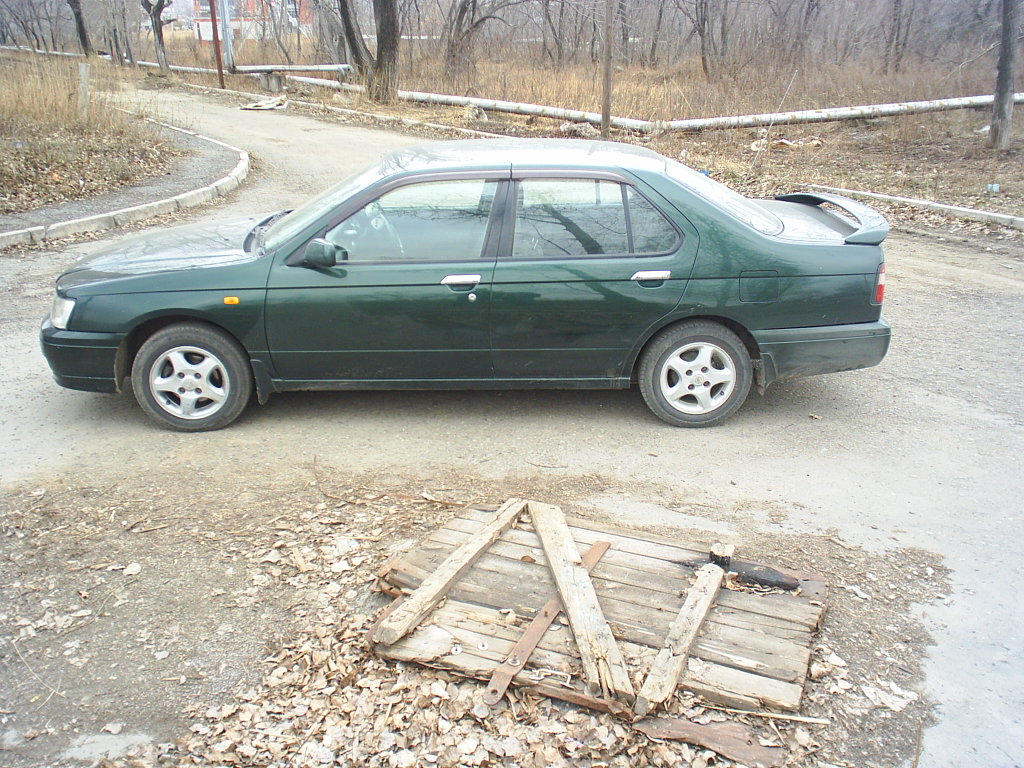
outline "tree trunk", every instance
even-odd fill
[[[372,100],[381,103],[392,103],[396,98],[398,75],[398,61],[400,34],[401,33],[396,0],[373,0],[374,13],[377,36],[377,49],[375,59],[368,82],[368,94]]]
[[[1014,82],[1016,51],[1017,47],[1016,34],[1019,18],[1019,0],[1002,0],[1001,17],[1002,17],[1000,47],[995,88],[995,97],[989,137],[990,146],[998,150],[1007,150],[1010,146],[1012,135],[1012,121],[1014,102]]]
[[[337,0],[338,8],[342,23],[344,37],[350,60],[352,64],[360,75],[365,77],[369,75],[373,65],[373,57],[363,39],[354,8],[349,0]]]
[[[657,48],[662,27],[664,10],[664,3],[658,3],[657,9],[657,13],[650,46],[646,62],[648,66],[653,67],[657,66]]]
[[[83,52],[88,57],[94,56],[94,51],[88,33],[81,4],[81,0],[66,0],[74,17],[78,39]]]

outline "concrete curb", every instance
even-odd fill
[[[808,184],[809,188],[832,192],[849,196],[881,201],[898,203],[914,207],[937,211],[954,217],[1007,226],[1019,229],[1024,229],[1024,217],[938,203],[928,200],[888,195],[812,184]]]
[[[149,118],[144,118],[148,121],[166,128],[225,148],[236,153],[240,159],[229,174],[208,185],[164,199],[81,218],[40,226],[0,233],[0,251],[11,246],[25,244],[35,244],[81,234],[108,230],[204,204],[237,189],[247,176],[250,169],[250,158],[248,152],[233,146],[197,133]]]

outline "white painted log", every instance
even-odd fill
[[[954,217],[1008,226],[1024,230],[1024,217],[982,210],[944,204],[922,199],[912,198],[819,185],[809,184],[809,188],[827,191],[848,196],[897,203],[909,206],[942,212]]]
[[[716,129],[756,127],[761,126],[812,123],[871,118],[991,106],[995,97],[988,95],[923,101],[831,108],[727,117],[703,118],[665,121],[659,124],[660,129],[670,131],[696,131]],[[1017,103],[1024,103],[1024,93],[1016,93],[1013,100]]]

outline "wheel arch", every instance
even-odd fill
[[[268,377],[259,375],[257,364],[239,338],[226,327],[203,317],[181,313],[173,313],[146,319],[135,326],[125,337],[119,346],[116,354],[114,375],[117,392],[122,391],[124,380],[130,376],[132,367],[139,350],[148,338],[167,327],[180,323],[187,323],[203,325],[224,334],[236,343],[249,362],[257,392],[257,398],[262,405],[270,394],[266,389]]]
[[[631,385],[636,383],[638,370],[643,352],[654,338],[660,333],[666,330],[691,321],[703,321],[716,323],[723,326],[737,335],[746,348],[754,367],[755,373],[755,382],[760,390],[764,388],[763,380],[764,376],[761,352],[753,336],[747,328],[733,319],[718,315],[710,314],[699,314],[682,317],[677,317],[653,327],[637,345],[632,351],[628,364],[628,368]]]

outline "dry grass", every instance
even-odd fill
[[[10,213],[96,194],[165,171],[175,150],[161,142],[145,122],[111,108],[111,93],[120,86],[121,73],[103,62],[92,62],[89,106],[85,116],[78,113],[78,61],[4,56],[0,61],[5,81],[15,87],[0,88],[0,213]]]

